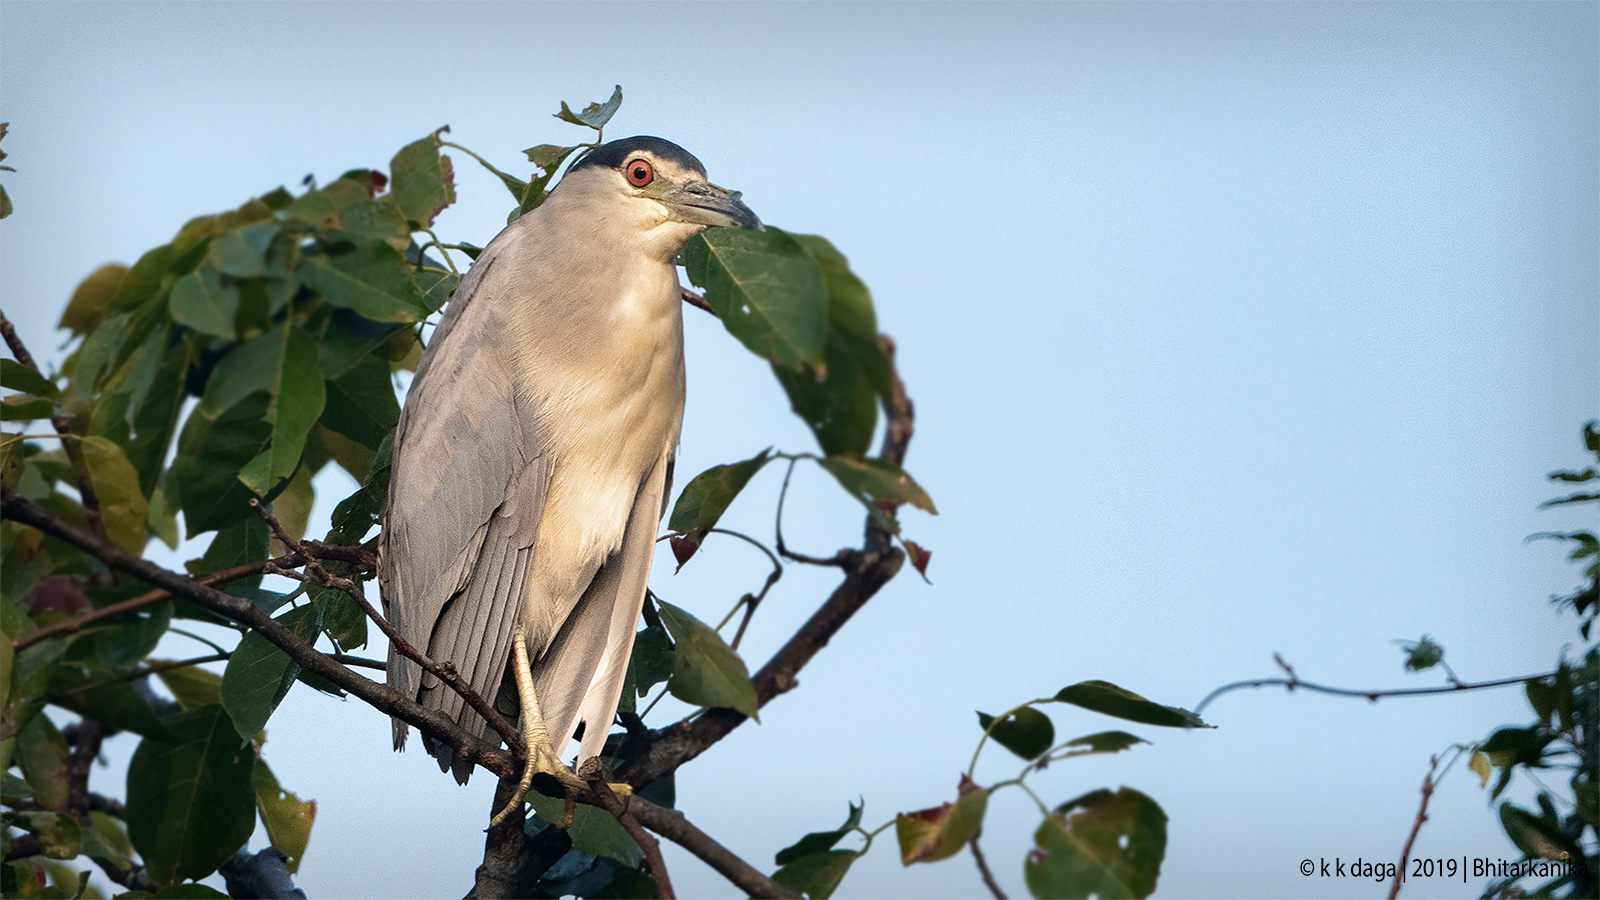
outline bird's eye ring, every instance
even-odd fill
[[[634,186],[642,188],[650,184],[653,180],[654,175],[652,166],[645,159],[635,159],[626,165],[626,176],[629,183]]]

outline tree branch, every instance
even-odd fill
[[[791,888],[776,882],[735,855],[689,822],[682,812],[656,805],[635,794],[627,800],[627,811],[644,826],[678,844],[712,867],[751,897],[800,898],[800,894]],[[586,794],[582,802],[590,802]]]
[[[626,804],[616,796],[607,782],[599,758],[592,757],[579,768],[578,775],[588,782],[593,798],[598,801],[598,805],[612,815],[639,846],[644,855],[646,866],[654,879],[660,900],[675,900],[676,895],[672,887],[664,861],[661,856],[659,842],[642,827],[636,818],[629,813]]]
[[[515,756],[488,745],[436,711],[428,710],[382,684],[367,679],[320,652],[301,637],[248,602],[161,567],[65,523],[52,512],[27,499],[11,487],[0,488],[0,511],[3,517],[51,535],[94,556],[109,567],[121,571],[253,629],[282,650],[305,671],[322,677],[381,711],[430,732],[453,747],[457,754],[499,775],[518,770]]]

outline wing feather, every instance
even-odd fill
[[[467,276],[422,357],[397,429],[388,509],[380,543],[380,580],[386,613],[404,638],[437,661],[449,661],[486,699],[495,697],[509,652],[509,635],[515,623],[544,506],[550,471],[547,448],[541,442],[534,413],[514,388],[514,333],[495,298],[503,280],[493,268],[500,247],[491,246]],[[466,724],[469,731],[484,732],[488,725],[465,709],[462,699],[391,648],[388,662],[389,682],[397,691]],[[396,749],[404,745],[407,727],[396,718],[394,726]],[[483,654],[481,644],[492,635],[493,652]]]

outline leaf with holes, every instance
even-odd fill
[[[744,663],[713,629],[684,610],[663,601],[658,601],[661,617],[675,644],[674,672],[668,686],[672,694],[685,702],[698,706],[731,708],[759,721],[757,696]]]
[[[295,873],[305,852],[316,815],[316,801],[302,801],[294,794],[284,790],[266,762],[258,760],[255,766],[253,781],[257,808],[271,845],[284,853],[288,858],[285,863],[288,872]]]
[[[825,374],[824,351],[829,299],[827,285],[821,265],[790,235],[772,227],[763,232],[723,228],[709,229],[689,241],[682,254],[691,281],[704,289],[706,300],[730,333],[760,357],[793,370],[810,369],[812,373]]]
[[[1114,793],[1100,789],[1062,805],[1045,819],[1035,834],[1036,849],[1030,853],[1025,864],[1025,881],[1032,896],[1039,898],[1079,897],[1122,898],[1144,898],[1154,891],[1165,852],[1167,816],[1150,797],[1125,786]]]
[[[1024,760],[1033,760],[1047,751],[1054,744],[1054,727],[1048,716],[1033,707],[1024,706],[1009,713],[997,721],[994,717],[982,712],[977,713],[980,727],[986,729],[988,736]]]
[[[890,396],[892,381],[891,367],[880,345],[871,297],[864,284],[850,271],[846,258],[825,239],[812,235],[793,235],[822,267],[828,295],[823,377],[776,365],[773,371],[789,397],[793,411],[809,425],[825,454],[866,453],[876,426],[879,398]]]
[[[583,125],[598,130],[606,125],[620,107],[623,97],[621,87],[617,84],[611,97],[603,104],[591,102],[580,112],[574,113],[565,101],[562,101],[560,111],[554,115],[564,121],[574,124]]]
[[[455,201],[454,174],[450,158],[441,152],[440,130],[402,148],[393,158],[390,165],[392,180],[390,197],[406,218],[420,228],[430,227],[438,213]]]

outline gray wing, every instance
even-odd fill
[[[541,445],[533,413],[518,401],[514,383],[512,333],[494,293],[503,280],[492,276],[496,248],[489,249],[465,279],[421,360],[397,428],[387,514],[380,542],[380,584],[387,616],[406,640],[440,663],[449,660],[482,697],[494,699],[506,666],[510,642],[543,511],[550,470],[548,454]],[[391,647],[388,659],[388,681],[398,692],[441,712],[498,745],[498,736],[455,693]],[[407,725],[394,719],[395,747],[403,748]]]

